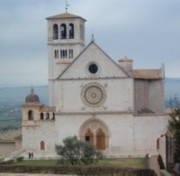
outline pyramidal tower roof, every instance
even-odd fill
[[[83,21],[87,21],[85,19],[79,16],[66,12],[64,13],[52,16],[46,18],[47,20],[52,19],[68,19],[79,18],[85,20]]]

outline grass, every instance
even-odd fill
[[[123,159],[106,159],[99,161],[99,163],[98,164],[102,166],[108,166],[119,167],[123,167],[138,168],[143,168],[145,167],[145,163],[144,158],[123,158],[125,159],[121,158]]]
[[[137,168],[144,168],[145,165],[144,158],[125,158],[123,159],[104,159],[99,161],[96,165],[97,166],[107,166],[120,167]],[[24,161],[19,161],[15,164],[18,165],[24,165],[28,166],[26,165],[37,166],[56,166],[57,164],[57,160],[22,160]]]
[[[57,160],[23,160],[21,161],[16,162],[18,163],[14,163],[17,165],[30,166],[30,165],[33,166],[53,166],[57,165]]]

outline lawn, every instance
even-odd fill
[[[99,161],[96,165],[97,166],[106,166],[121,167],[138,168],[144,168],[145,164],[144,158],[125,158],[123,159],[104,159]],[[57,160],[22,160],[24,161],[19,161],[15,164],[18,165],[23,165],[40,166],[56,166],[57,164]]]

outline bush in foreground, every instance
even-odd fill
[[[97,161],[103,157],[101,152],[97,151],[93,145],[87,142],[79,140],[76,136],[72,136],[74,137],[69,137],[64,139],[63,142],[64,145],[56,145],[56,151],[57,153],[60,157],[60,162],[63,163],[69,163],[72,165],[84,164],[84,165],[96,163]]]

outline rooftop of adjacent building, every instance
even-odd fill
[[[19,139],[17,138],[21,139],[22,130],[21,129],[17,129],[17,130],[1,131],[0,132],[0,143],[10,143],[15,141],[15,139]]]

